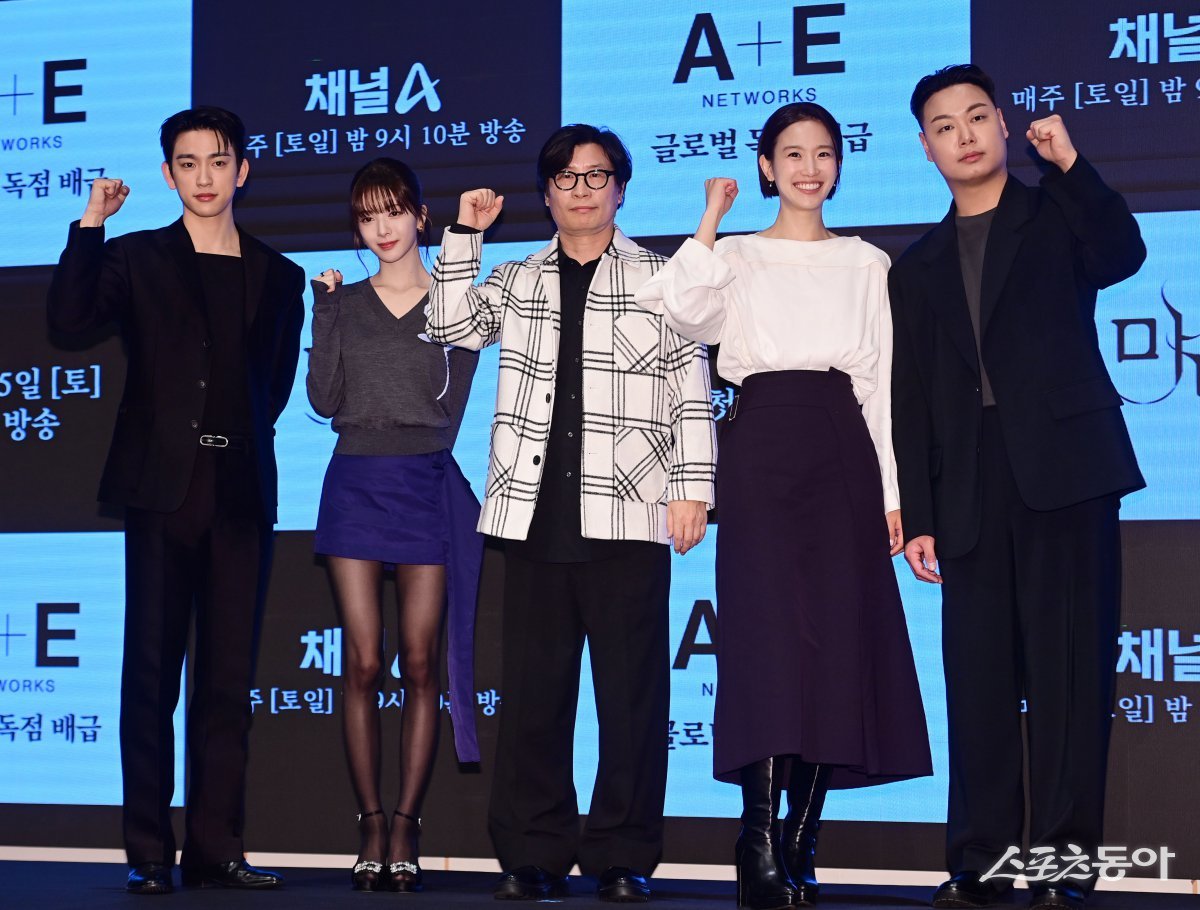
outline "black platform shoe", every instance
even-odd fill
[[[351,889],[357,891],[371,892],[382,890],[384,882],[383,867],[382,861],[366,859],[359,859],[352,868],[351,877]],[[369,812],[357,814],[360,830],[360,838],[362,835],[362,822],[372,817],[385,815],[382,809]]]
[[[743,767],[740,772],[743,801],[742,830],[735,845],[735,858],[737,878],[737,905],[752,910],[780,910],[791,906],[795,896],[795,891],[775,856],[771,835],[772,817],[772,776],[774,760],[770,758]]]
[[[802,762],[797,758],[794,762],[788,785],[788,812],[782,827],[780,850],[784,868],[795,888],[794,906],[810,906],[816,903],[819,892],[819,884],[815,877],[815,853],[820,822],[832,766]]]
[[[418,862],[415,858],[413,861],[398,861],[389,863],[388,868],[390,890],[394,892],[419,892],[423,890],[423,874]],[[420,834],[420,819],[412,816],[399,810],[395,810],[394,815],[413,823],[416,827],[416,841]],[[414,855],[419,852],[414,849]]]

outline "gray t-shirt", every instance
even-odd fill
[[[988,376],[982,360],[981,345],[981,293],[984,258],[989,231],[996,209],[970,216],[956,215],[956,222],[960,264],[965,292],[976,344],[981,380],[982,405],[986,407],[996,404]]]
[[[319,415],[332,418],[333,428],[339,435],[335,453],[358,455],[392,455],[421,454],[452,448],[461,423],[479,354],[475,352],[424,341],[426,297],[398,320],[387,308],[367,279],[330,292],[314,281],[314,302],[307,388],[310,403]]]

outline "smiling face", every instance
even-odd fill
[[[1008,132],[1001,112],[978,86],[965,83],[954,85],[935,93],[926,101],[922,115],[923,130],[920,139],[928,160],[934,163],[951,189],[986,183],[1006,173]]]
[[[384,200],[359,212],[357,219],[358,234],[365,246],[383,263],[396,262],[411,254],[419,254],[420,233],[426,216],[424,206],[420,217],[411,212],[402,210],[394,200]]]
[[[224,216],[230,213],[236,190],[243,185],[248,174],[248,162],[244,159],[238,164],[233,149],[216,132],[209,130],[195,130],[180,133],[175,141],[171,161],[163,163],[162,170],[168,186],[177,192],[187,212],[196,217],[207,218]]]
[[[563,169],[581,175],[572,190],[559,190],[552,179],[546,183],[545,200],[559,233],[565,235],[588,235],[613,231],[616,213],[623,199],[623,188],[617,184],[615,176],[611,176],[603,189],[596,190],[589,187],[582,175],[596,169],[613,171],[613,164],[600,145],[593,143],[586,143],[575,147],[569,164]]]
[[[801,120],[788,126],[780,133],[770,160],[764,155],[759,157],[759,165],[768,180],[773,181],[779,194],[781,206],[805,209],[820,209],[837,182],[839,171],[833,139],[825,125],[815,120]]]

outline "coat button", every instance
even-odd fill
[[[197,384],[199,388],[203,390],[207,388],[207,384],[205,380],[200,379]]]
[[[552,400],[552,395],[548,393],[547,395],[546,393],[545,399],[546,403],[550,403]]]
[[[533,464],[538,465],[541,463],[541,456],[536,455],[532,457]]]
[[[192,429],[198,429],[199,425],[199,421],[194,419],[190,421],[190,425]]]
[[[202,348],[206,349],[210,347],[210,341],[206,339],[205,339],[201,341]]]

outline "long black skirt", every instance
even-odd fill
[[[875,450],[847,374],[832,370],[772,372],[752,375],[744,382],[734,416],[722,434],[717,473],[719,518],[716,559],[718,680],[714,724],[714,777],[736,783],[738,768],[770,756],[795,755],[805,761],[833,765],[831,788],[853,788],[932,774],[925,717],[889,546],[880,473]]]

